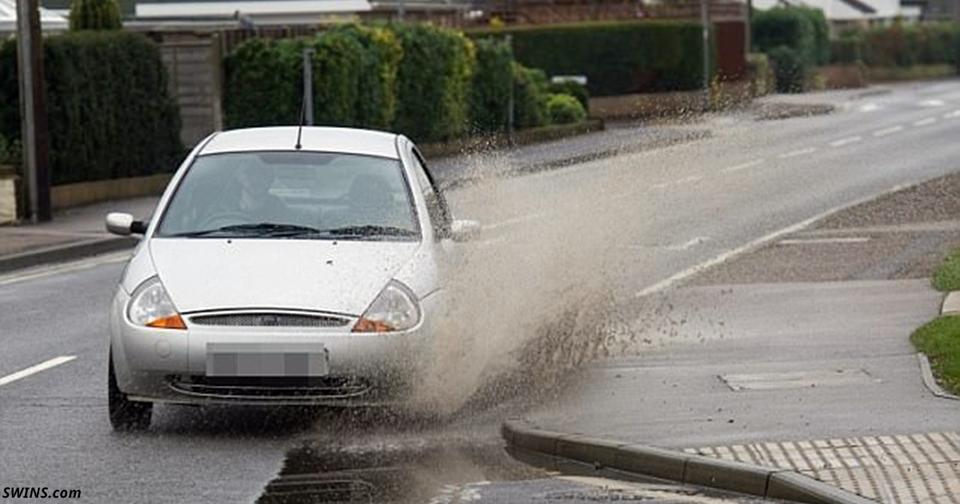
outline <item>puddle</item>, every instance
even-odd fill
[[[312,442],[289,452],[281,473],[267,485],[257,504],[346,503],[389,503],[393,504],[458,502],[475,491],[471,489],[491,481],[514,481],[544,478],[550,476],[549,472],[522,463],[510,457],[502,445],[462,445],[412,446],[385,442],[366,445],[316,447],[318,443]]]

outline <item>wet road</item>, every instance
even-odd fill
[[[535,341],[539,328],[557,318],[552,308],[598,295],[617,294],[609,315],[628,322],[642,315],[632,297],[668,286],[714,261],[775,236],[826,211],[900,185],[955,171],[958,157],[957,134],[960,129],[960,82],[951,81],[896,87],[892,93],[843,101],[841,110],[833,115],[760,123],[745,115],[723,115],[696,127],[712,130],[712,138],[642,153],[622,155],[537,174],[459,189],[449,196],[458,216],[481,219],[487,227],[476,247],[484,278],[478,280],[482,315],[498,315],[497,320],[478,317],[490,331],[452,344],[470,351],[472,365],[455,371],[475,379],[456,391],[472,393],[507,352],[519,348],[517,340]],[[525,491],[521,485],[495,485],[504,502],[522,502],[530,492],[566,492],[585,481],[556,479],[505,459],[498,451],[497,423],[522,411],[531,398],[515,398],[495,407],[467,412],[439,424],[421,419],[371,423],[342,412],[322,412],[314,418],[295,411],[158,408],[154,427],[145,434],[114,434],[106,421],[105,387],[107,307],[121,269],[120,258],[100,258],[79,269],[0,279],[0,378],[59,356],[76,358],[15,381],[0,381],[0,485],[82,488],[85,502],[251,502],[271,493],[278,475],[299,474],[293,465],[305,446],[343,444],[383,455],[392,443],[412,443],[417,453],[434,453],[419,472],[440,475],[424,483],[410,496],[444,498],[444,486],[483,481],[533,478]],[[460,473],[448,453],[430,452],[446,446],[466,450],[469,469]],[[510,163],[510,156],[470,161]]]

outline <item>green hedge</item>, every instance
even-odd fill
[[[513,57],[509,45],[501,39],[486,38],[475,40],[476,54],[476,67],[473,73],[473,80],[470,93],[470,119],[472,128],[481,132],[493,132],[502,130],[507,126],[512,81],[511,77]]]
[[[514,123],[517,128],[529,128],[542,126],[548,123],[546,100],[548,93],[548,81],[546,75],[542,70],[528,68],[514,61],[513,66],[514,92]]]
[[[179,140],[180,122],[177,106],[168,94],[167,78],[158,47],[146,37],[130,32],[111,31],[107,32],[76,32],[46,38],[44,42],[46,89],[52,181],[57,184],[145,175],[173,171],[184,150]],[[16,72],[16,42],[8,39],[0,48],[0,134],[10,139],[19,138],[19,96]]]
[[[546,101],[546,109],[551,124],[567,124],[584,121],[586,118],[586,111],[579,101],[571,94],[549,94]]]
[[[776,7],[766,10],[759,10],[754,13],[752,23],[753,44],[756,50],[766,53],[777,47],[784,46],[794,50],[805,67],[830,62],[830,45],[826,20],[820,9],[793,7]]]
[[[804,91],[810,70],[809,66],[800,52],[793,48],[786,45],[782,45],[771,49],[767,53],[774,70],[776,91],[783,93],[796,93]]]
[[[603,22],[523,27],[495,31],[500,35],[512,35],[515,58],[524,65],[544,70],[549,75],[585,75],[588,79],[588,88],[592,95],[599,96],[646,92],[670,91],[696,89],[702,87],[702,31],[698,23],[680,21],[646,21],[642,22]],[[495,32],[484,30],[473,32],[473,36],[483,36]]]
[[[950,64],[957,65],[960,61],[960,25],[945,23],[934,23],[906,26],[897,24],[889,27],[875,28],[849,34],[848,36],[858,41],[862,54],[863,62],[869,66],[908,67],[913,65]]]
[[[462,135],[468,128],[468,96],[475,59],[474,46],[462,33],[425,24],[393,26],[402,46],[403,54],[398,74],[397,93],[399,99],[394,127],[416,141],[429,141],[446,140]]]

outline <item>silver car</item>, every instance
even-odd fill
[[[402,399],[416,376],[418,365],[430,357],[432,329],[444,311],[444,280],[450,273],[458,242],[476,235],[480,226],[474,221],[454,221],[415,144],[401,135],[356,129],[308,127],[276,127],[237,130],[213,134],[196,146],[173,177],[149,223],[137,221],[128,214],[109,214],[106,223],[108,230],[119,235],[144,234],[123,274],[111,308],[108,389],[110,422],[117,429],[144,428],[150,424],[153,403],[294,405],[299,404],[364,404]]]

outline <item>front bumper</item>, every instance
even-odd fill
[[[408,331],[385,334],[357,334],[348,332],[350,328],[246,327],[199,326],[188,322],[188,330],[157,329],[134,326],[127,318],[125,312],[129,296],[119,288],[111,309],[111,347],[118,387],[134,400],[188,404],[325,405],[359,405],[403,401],[431,350],[429,321],[438,301],[434,296],[422,301],[422,320],[418,326]],[[329,356],[327,375],[311,377],[207,377],[207,348],[211,345],[235,344],[290,345],[321,344]]]

